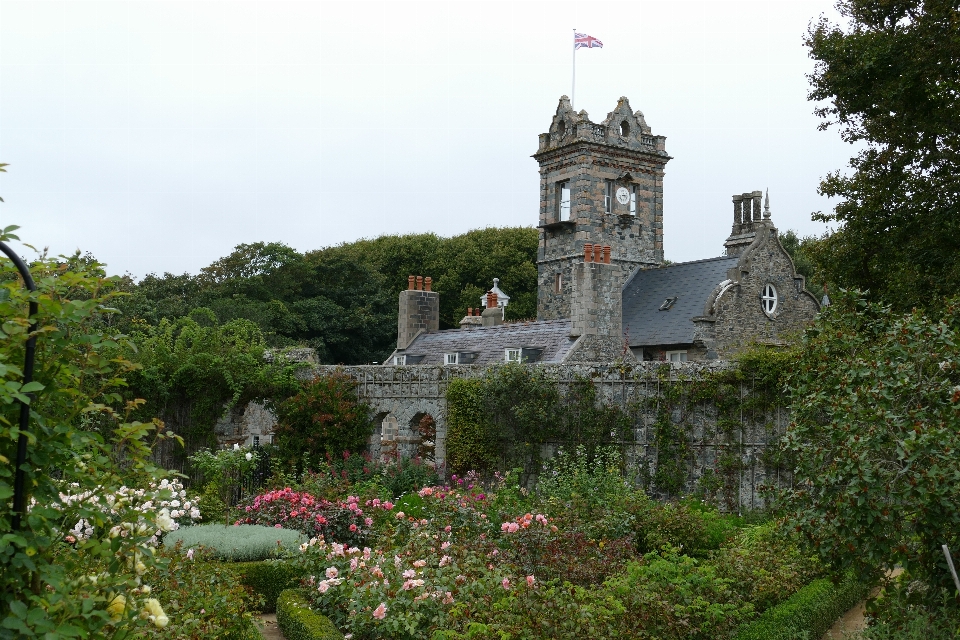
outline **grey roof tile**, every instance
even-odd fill
[[[504,362],[506,348],[534,347],[544,349],[537,362],[560,362],[576,340],[569,337],[572,323],[568,320],[540,321],[509,323],[496,326],[465,329],[454,329],[419,335],[404,351],[397,351],[396,354],[421,355],[425,357],[417,364],[444,364],[444,354],[456,352],[477,352],[477,357],[471,364],[489,364]]]
[[[628,335],[631,347],[693,343],[694,326],[690,319],[702,315],[707,298],[717,285],[727,278],[727,271],[738,263],[738,256],[729,256],[675,264],[655,269],[638,270],[623,287],[623,326]],[[666,298],[677,297],[676,301],[669,310],[659,310]]]

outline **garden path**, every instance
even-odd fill
[[[848,611],[839,619],[834,624],[823,637],[822,640],[838,640],[856,637],[858,633],[866,628],[865,613],[865,600],[860,602]],[[904,570],[897,568],[887,574],[892,578],[900,574]],[[874,597],[879,591],[879,587],[870,592],[870,597]]]
[[[263,626],[261,629],[261,634],[264,640],[284,640],[284,637],[281,633],[277,625],[276,614],[262,614],[261,619]]]

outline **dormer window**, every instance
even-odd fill
[[[505,354],[504,361],[509,363],[510,362],[520,362],[522,350],[519,348],[505,348]]]
[[[568,181],[558,182],[556,186],[557,198],[557,219],[562,222],[569,221],[571,214],[571,195],[570,186]]]
[[[459,364],[459,353],[445,353],[444,356],[444,365],[454,365]]]
[[[395,355],[393,359],[393,364],[399,366],[406,365],[406,355]]]
[[[678,298],[679,297],[670,297],[665,300],[659,308],[660,311],[668,310],[674,305]]]

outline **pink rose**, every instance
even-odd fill
[[[528,587],[533,587],[535,583],[535,577],[532,575],[528,575],[527,577],[526,575],[526,580]]]
[[[503,588],[507,590],[509,590],[510,586],[510,581],[508,578],[504,578],[501,583]]]
[[[384,603],[380,603],[378,607],[374,610],[372,615],[375,619],[384,620],[387,609]]]

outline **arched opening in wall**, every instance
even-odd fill
[[[398,433],[399,429],[397,417],[390,413],[387,412],[376,415],[375,419],[375,424],[374,435],[377,439],[377,447],[375,451],[372,445],[370,451],[371,459],[386,462],[397,459]]]
[[[410,430],[414,435],[410,453],[411,457],[415,457],[430,465],[436,465],[436,421],[431,414],[424,412],[417,412],[410,421]]]
[[[628,122],[625,120],[620,123],[620,135],[623,137],[627,137],[630,132],[630,127]]]
[[[557,133],[560,138],[564,137],[566,133],[566,126],[565,121],[561,120],[560,121],[557,126]]]

